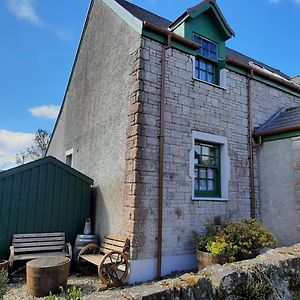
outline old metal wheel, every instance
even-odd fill
[[[127,256],[123,253],[118,251],[113,251],[111,252],[106,254],[103,258],[101,262],[98,267],[98,272],[99,278],[102,282],[103,283],[108,286],[121,286],[126,277],[128,273],[129,267]]]

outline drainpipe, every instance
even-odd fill
[[[160,99],[160,135],[159,158],[159,179],[158,202],[158,225],[157,248],[157,278],[160,279],[161,277],[162,255],[162,240],[163,206],[163,189],[164,159],[164,125],[165,103],[165,78],[166,56],[166,52],[171,46],[171,34],[169,34],[167,38],[167,44],[163,45],[162,51],[161,70],[161,76]]]
[[[252,131],[253,126],[252,117],[252,86],[253,74],[253,70],[250,66],[250,74],[247,80],[248,90],[248,97],[247,101],[248,113],[248,146],[249,152],[248,156],[249,164],[249,175],[250,197],[250,214],[251,218],[256,218],[256,211],[255,194],[254,173],[254,167],[253,142],[252,138],[253,134],[253,129]]]

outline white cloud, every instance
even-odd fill
[[[72,40],[73,38],[73,34],[72,30],[65,28],[56,28],[58,29],[54,30],[54,34],[60,39],[63,41],[68,42]]]
[[[19,18],[29,22],[37,26],[42,26],[43,24],[42,20],[41,19],[38,15],[34,7],[34,1],[36,0],[6,0],[9,9],[12,14]]]
[[[34,144],[34,133],[14,132],[3,129],[0,129],[0,170],[7,169],[16,166],[16,160],[15,158],[17,153],[24,150]]]
[[[58,115],[60,108],[60,106],[50,105],[42,105],[44,106],[30,108],[29,110],[32,115],[36,117],[42,117],[50,119],[56,119]]]

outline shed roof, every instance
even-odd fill
[[[53,164],[59,167],[69,173],[92,185],[94,180],[90,178],[84,174],[74,169],[62,162],[51,156],[49,156],[42,158],[13,168],[4,171],[0,173],[0,179],[10,176],[16,173],[23,172],[30,169],[43,164]]]
[[[300,129],[300,106],[296,106],[298,107],[294,107],[286,109],[282,109],[277,112],[269,119],[263,124],[257,128],[255,129],[254,134],[256,136],[265,136],[292,131]]]
[[[114,0],[131,14],[138,19],[143,22],[148,22],[158,26],[164,29],[168,29],[172,22],[169,20],[151,12],[144,9],[125,0]],[[227,58],[231,59],[244,64],[248,64],[249,62],[253,62],[258,65],[284,78],[289,80],[291,78],[286,74],[277,69],[271,67],[261,62],[247,56],[241,53],[227,47]],[[203,3],[206,4],[207,0],[203,2],[192,8],[188,9],[189,12],[196,8]]]

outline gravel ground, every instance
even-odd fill
[[[99,279],[95,276],[91,276],[71,275],[68,280],[68,287],[76,286],[81,288],[83,292],[83,299],[86,300],[95,300],[93,299],[106,300],[119,299],[123,300],[135,299],[134,295],[138,295],[140,291],[141,292],[145,292],[145,290],[152,289],[155,284],[155,282],[143,284],[135,286],[129,286],[122,288],[114,288],[103,291],[97,291],[99,287]],[[15,277],[11,280],[13,281],[8,284],[8,290],[5,296],[4,295],[4,300],[19,300],[28,299],[32,300],[39,299],[46,299],[44,298],[37,298],[32,296],[28,294],[26,286],[26,279],[24,275],[23,276]]]

